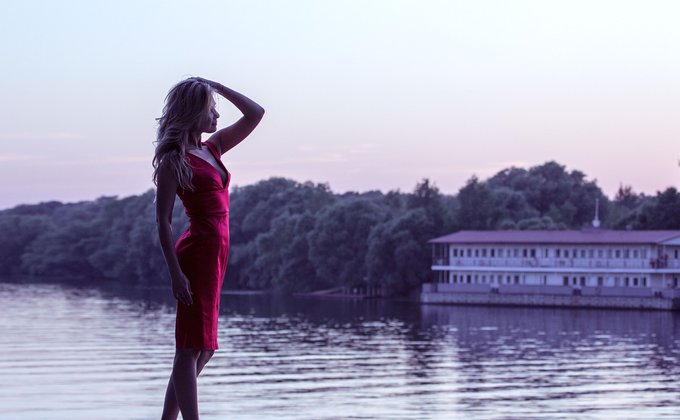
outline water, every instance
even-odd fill
[[[408,303],[333,299],[274,298],[263,296],[224,296],[222,306],[218,350],[199,378],[199,400],[203,419],[385,419],[636,418],[680,418],[680,314],[664,312],[561,309],[422,306]],[[137,291],[131,294],[53,285],[0,283],[0,419],[158,419],[173,357],[174,302],[166,290]]]

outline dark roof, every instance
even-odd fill
[[[585,229],[583,230],[528,230],[524,231],[516,230],[492,231],[460,231],[429,240],[429,243],[489,244],[518,244],[523,243],[530,244],[608,244],[612,243],[619,244],[657,244],[680,236],[680,230],[655,230],[640,231],[593,229]]]

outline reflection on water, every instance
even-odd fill
[[[680,418],[680,366],[679,315],[667,312],[564,309],[422,306],[409,303],[253,296],[223,296],[218,350],[199,380],[199,399],[204,419],[239,419],[262,418],[291,419],[358,418],[368,419],[477,418]],[[0,349],[4,357],[0,358],[0,418],[25,419],[158,419],[173,356],[174,302],[166,290],[148,290],[125,293],[49,285],[0,283]]]

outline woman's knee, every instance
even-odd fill
[[[200,353],[199,358],[199,362],[203,364],[207,363],[211,358],[214,354],[214,350],[202,350]]]
[[[176,351],[174,361],[175,364],[190,363],[195,363],[197,359],[201,356],[201,351],[196,349],[186,348],[188,349],[177,348]]]

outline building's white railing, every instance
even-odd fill
[[[572,268],[598,268],[602,269],[611,268],[615,269],[628,268],[634,269],[667,268],[680,268],[680,261],[673,260],[665,261],[661,261],[645,259],[591,259],[569,258],[465,258],[437,258],[433,259],[433,265],[444,265],[458,267],[474,266],[477,267],[519,267]]]

